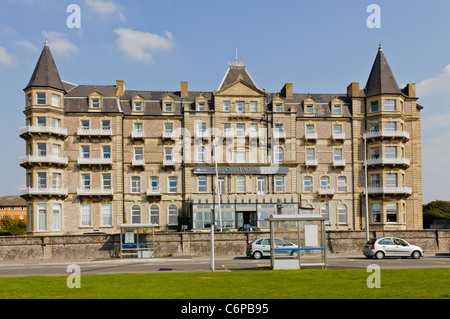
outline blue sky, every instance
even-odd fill
[[[70,82],[82,84],[115,84],[115,80],[124,80],[128,88],[140,90],[178,90],[180,81],[188,81],[190,90],[208,91],[217,89],[237,46],[239,59],[245,60],[247,68],[259,86],[270,92],[278,92],[286,82],[292,82],[296,93],[345,93],[350,82],[358,82],[364,87],[380,43],[399,84],[416,83],[420,103],[426,108],[422,111],[423,185],[424,203],[437,199],[450,200],[450,192],[446,184],[450,177],[450,42],[449,1],[436,0],[426,1],[402,0],[390,1],[334,0],[300,1],[236,0],[221,1],[131,0],[127,1],[109,0],[0,0],[0,109],[0,145],[3,151],[0,157],[0,195],[17,194],[25,184],[25,170],[19,166],[19,158],[25,154],[25,142],[19,138],[19,128],[25,125],[23,90],[30,78],[46,38],[49,43],[62,79]],[[70,14],[66,10],[70,4],[78,4],[81,10],[81,28],[68,28],[66,21]],[[370,14],[366,8],[373,3],[380,7],[381,28],[368,28],[366,21]],[[132,43],[133,50],[124,49]]]

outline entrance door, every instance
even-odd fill
[[[257,213],[255,212],[236,212],[236,217],[237,229],[239,230],[240,227],[244,227],[244,230],[246,230],[245,228],[253,226],[256,227],[257,225]]]

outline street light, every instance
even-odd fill
[[[366,218],[365,216],[366,222],[366,241],[370,240],[369,239],[369,222],[368,203],[368,182],[367,163],[367,136],[365,132],[363,136],[364,140],[364,157],[365,177],[365,212]]]

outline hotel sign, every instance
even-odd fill
[[[289,168],[280,166],[217,166],[218,174],[222,175],[227,174],[243,174],[264,175],[285,174],[289,174]],[[194,167],[194,174],[215,174],[216,170],[215,166],[207,166],[203,167]]]

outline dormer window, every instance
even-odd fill
[[[309,104],[305,106],[305,113],[308,114],[313,114],[313,105],[311,104]]]
[[[332,109],[332,113],[335,114],[341,114],[342,110],[341,105],[339,104],[333,104]]]
[[[198,111],[206,111],[206,104],[203,102],[199,102],[197,108]]]
[[[167,112],[173,112],[173,104],[169,102],[165,103],[164,104],[164,111]]]
[[[138,112],[142,112],[142,102],[138,101],[140,102],[134,102],[134,111]]]
[[[277,103],[276,105],[275,103],[274,112],[282,112],[282,104]]]
[[[100,108],[100,100],[97,98],[95,98],[91,100],[91,107],[96,109]]]

